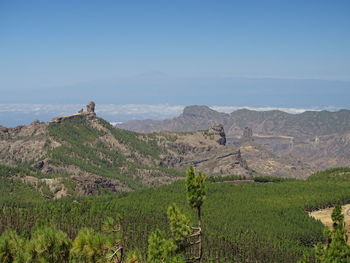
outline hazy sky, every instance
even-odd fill
[[[191,104],[296,107],[331,106],[349,108],[350,84],[350,0],[328,0],[228,1],[213,0],[137,1],[91,1],[85,0],[35,1],[0,0],[0,103],[84,103],[91,99],[99,103],[130,104],[158,104],[185,105]]]

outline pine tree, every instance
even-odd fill
[[[0,238],[0,262],[3,263],[12,263],[10,262],[18,263],[27,262],[25,257],[27,257],[25,252],[26,240],[17,235],[15,231],[9,230],[3,233]]]
[[[69,251],[71,244],[70,240],[65,232],[59,231],[54,228],[50,226],[38,224],[33,233],[26,250],[28,255],[29,262],[54,263],[59,263],[68,262],[69,258]]]
[[[186,178],[187,198],[190,206],[198,211],[197,212],[199,227],[201,224],[201,208],[206,196],[206,191],[204,183],[206,176],[204,173],[199,172],[196,174],[194,167],[190,166],[186,171]]]
[[[206,197],[206,191],[204,183],[206,178],[205,174],[200,172],[196,173],[194,167],[190,166],[186,171],[186,177],[187,199],[189,204],[192,208],[197,210],[198,223],[198,227],[193,229],[197,231],[191,236],[198,236],[198,241],[196,242],[198,245],[198,255],[194,259],[202,262],[203,251],[202,244],[202,225],[201,227],[202,222],[201,215],[202,217],[201,209],[204,201]]]
[[[111,237],[114,241],[113,247],[110,250],[108,257],[110,260],[116,263],[119,263],[123,261],[124,254],[122,253],[124,252],[123,241],[121,225],[120,220],[122,219],[118,216],[117,215],[117,219],[115,219],[111,217],[107,217],[103,223],[102,226],[102,232],[111,236]]]
[[[185,261],[178,255],[176,255],[176,251],[177,247],[173,240],[167,238],[165,232],[158,230],[157,230],[152,233],[151,234],[148,241],[148,246],[147,261],[150,263],[184,263]]]
[[[169,221],[170,231],[173,238],[178,248],[178,252],[181,252],[188,244],[188,238],[190,235],[192,231],[192,227],[190,225],[190,221],[181,211],[177,206],[176,204],[172,204],[172,205],[168,207],[167,213]]]
[[[131,251],[127,253],[125,263],[141,263],[143,262],[142,257],[140,251],[136,250],[132,251]]]
[[[78,263],[100,263],[111,262],[108,258],[109,254],[108,254],[112,247],[113,247],[114,241],[113,237],[111,236],[96,232],[94,230],[86,228],[82,228],[79,232],[73,242],[72,248],[70,252],[71,258],[71,262]]]

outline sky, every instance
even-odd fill
[[[131,1],[83,0],[37,1],[0,0],[0,105],[31,104],[60,105],[83,104],[92,99],[99,105],[199,105],[299,108],[350,108],[350,1],[346,0],[271,0],[227,1],[221,0]]]

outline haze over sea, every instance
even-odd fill
[[[0,115],[1,125],[9,127],[13,127],[19,125],[25,125],[37,120],[46,122],[54,117],[76,113],[80,109],[85,107],[84,104],[0,104]],[[97,105],[96,112],[99,116],[115,124],[129,120],[138,119],[151,119],[158,120],[172,118],[181,114],[185,106],[186,105],[179,105],[157,104],[152,105],[148,104],[127,104],[123,105],[111,104],[102,104]],[[310,110],[314,110],[318,111],[322,110],[335,111],[340,110],[340,108],[334,107],[293,108],[273,107],[231,106],[208,106],[212,109],[221,112],[230,113],[236,110],[245,108],[246,109],[260,111],[279,110],[290,113],[295,114],[301,113]]]

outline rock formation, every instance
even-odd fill
[[[73,114],[69,115],[60,116],[52,119],[50,122],[53,123],[59,123],[63,120],[75,118],[85,116],[90,118],[88,119],[94,119],[96,115],[95,110],[95,103],[92,101],[90,101],[86,106],[87,110],[85,113],[82,108],[80,111],[79,109],[78,113]]]
[[[246,160],[242,158],[241,152],[240,149],[239,149],[236,154],[235,160],[237,160],[232,164],[234,165],[238,165],[243,168],[248,169],[249,169],[248,165]]]
[[[95,103],[92,101],[90,101],[86,106],[88,114],[89,113],[94,113],[95,111]]]
[[[223,125],[219,124],[212,126],[211,129],[210,128],[209,132],[214,134],[214,136],[218,136],[218,139],[216,141],[221,145],[226,145],[226,137]]]

